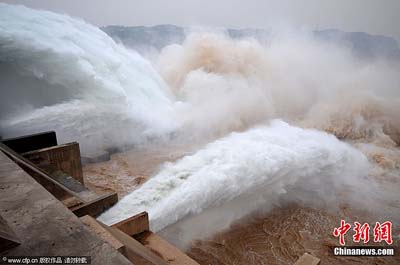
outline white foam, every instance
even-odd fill
[[[9,95],[19,90],[23,91],[18,95],[17,100],[26,100],[27,104],[32,104],[38,93],[43,93],[37,100],[43,104],[22,110],[20,105],[17,113],[1,113],[8,115],[1,120],[0,126],[4,134],[12,136],[37,131],[57,129],[61,136],[75,127],[77,131],[66,138],[61,137],[62,141],[74,138],[84,144],[88,139],[80,137],[79,130],[86,128],[92,135],[107,135],[91,140],[112,147],[112,143],[105,143],[108,138],[115,138],[117,132],[123,131],[124,139],[131,133],[131,141],[145,130],[160,131],[173,127],[172,98],[168,88],[149,62],[136,53],[116,44],[109,36],[99,29],[79,19],[46,11],[33,10],[25,7],[0,4],[0,65],[11,72],[1,76],[2,80],[8,80],[10,74],[16,76],[10,90],[4,83],[2,105],[14,100]],[[64,95],[56,101],[50,98],[51,94]],[[116,128],[110,128],[117,120],[121,121]],[[42,110],[42,106],[52,106]],[[102,119],[103,113],[109,117]],[[37,91],[31,90],[38,86]],[[40,90],[44,85],[46,89]],[[110,131],[115,133],[110,135]]]
[[[346,144],[337,140],[334,136],[315,130],[307,130],[291,126],[276,119],[268,126],[264,126],[241,133],[235,133],[209,144],[203,149],[172,164],[166,164],[162,170],[139,188],[125,197],[112,208],[98,218],[108,224],[116,222],[144,210],[149,212],[151,229],[158,231],[171,224],[209,209],[231,205],[220,212],[222,216],[229,216],[228,220],[223,219],[226,224],[258,208],[271,206],[280,199],[288,196],[292,200],[304,201],[309,199],[318,203],[329,203],[336,200],[337,193],[346,187],[354,188],[362,177],[368,175],[368,162],[363,154]],[[301,191],[302,197],[297,193]],[[312,196],[308,198],[304,194]]]
[[[85,154],[101,149],[146,144],[149,139],[159,136],[163,144],[167,142],[172,131],[176,142],[188,146],[198,137],[200,142],[212,142],[198,152],[166,166],[140,188],[124,198],[114,207],[99,218],[105,222],[112,223],[143,210],[149,211],[152,228],[157,231],[175,223],[191,219],[187,226],[210,224],[218,230],[256,209],[266,209],[284,200],[322,207],[340,202],[340,192],[344,188],[360,202],[370,190],[367,185],[360,188],[368,174],[368,163],[364,155],[350,146],[323,132],[295,127],[281,121],[273,121],[268,127],[264,122],[274,118],[283,119],[299,126],[321,129],[351,141],[380,143],[396,149],[399,142],[399,85],[398,65],[381,62],[362,63],[354,59],[348,51],[304,37],[292,36],[288,38],[273,39],[266,47],[254,40],[235,40],[216,34],[202,33],[189,36],[183,44],[170,46],[160,53],[157,68],[170,87],[162,79],[149,63],[138,54],[117,44],[101,30],[81,20],[50,12],[0,4],[0,75],[1,79],[0,118],[0,131],[3,137],[55,129],[61,141],[79,141]],[[193,229],[187,229],[184,234],[190,238]],[[390,167],[390,176],[399,175]],[[25,99],[28,106],[22,104],[17,100]],[[399,164],[393,159],[393,169]],[[234,131],[245,131],[227,135]]]

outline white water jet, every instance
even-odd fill
[[[3,137],[54,129],[59,133],[62,142],[74,140],[80,141],[83,146],[83,152],[97,149],[118,147],[133,143],[145,141],[146,136],[152,136],[168,132],[174,127],[172,103],[173,98],[167,86],[150,64],[138,54],[115,43],[109,36],[99,29],[79,19],[46,11],[33,10],[25,7],[0,4],[0,69],[5,70],[0,73],[2,90],[0,127]],[[96,147],[93,143],[97,143],[101,147]]]
[[[158,231],[188,216],[199,214],[206,210],[219,207],[234,202],[229,209],[219,213],[225,225],[261,207],[267,208],[283,197],[292,201],[325,205],[337,204],[337,195],[344,189],[355,190],[365,184],[360,180],[368,174],[369,165],[365,155],[348,145],[337,140],[334,136],[315,130],[307,130],[292,126],[276,119],[270,125],[258,127],[242,133],[235,133],[209,144],[203,149],[174,163],[166,164],[162,170],[139,188],[125,197],[115,206],[100,216],[99,220],[111,224],[144,210],[149,212],[151,229]]]
[[[272,40],[267,47],[251,39],[237,41],[217,34],[202,33],[189,36],[182,45],[173,45],[161,51],[155,70],[151,64],[136,53],[117,44],[101,30],[81,20],[50,12],[0,4],[0,75],[1,79],[0,130],[3,137],[55,129],[62,142],[78,140],[86,153],[116,148],[144,145],[156,137],[164,145],[172,139],[183,145],[190,145],[192,138],[211,143],[193,155],[185,157],[175,163],[168,164],[140,188],[124,198],[113,208],[99,218],[105,222],[112,223],[142,210],[149,210],[152,228],[157,231],[175,223],[205,215],[216,230],[225,228],[233,221],[253,211],[272,207],[282,201],[294,201],[317,207],[339,204],[343,188],[355,197],[355,202],[362,202],[366,195],[375,191],[366,178],[371,172],[365,156],[349,145],[326,133],[305,128],[317,128],[331,133],[342,139],[359,143],[356,147],[367,153],[370,162],[393,149],[391,161],[379,160],[398,184],[398,145],[400,141],[400,105],[398,65],[382,62],[360,63],[345,50],[304,37],[295,36]],[[267,126],[268,119],[283,119],[291,124],[276,120]],[[383,146],[378,151],[375,145]]]

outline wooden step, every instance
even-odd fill
[[[90,216],[85,216],[80,218],[84,224],[88,226],[99,236],[104,240],[113,246],[119,251],[134,264],[153,265],[165,265],[169,264],[152,252],[136,240],[118,229],[113,227],[110,227],[97,220]]]
[[[156,253],[165,260],[171,265],[199,265],[199,264],[170,243],[151,231],[147,231],[135,236],[134,237],[147,248]]]

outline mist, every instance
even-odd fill
[[[359,60],[346,48],[316,39],[306,32],[277,28],[273,37],[263,44],[252,38],[233,40],[222,30],[203,29],[188,33],[183,43],[170,45],[153,54],[151,63],[136,52],[116,43],[101,30],[81,20],[49,12],[0,4],[0,59],[2,96],[1,100],[0,131],[3,136],[13,136],[47,130],[56,130],[60,142],[79,141],[83,155],[109,151],[179,145],[197,148],[192,153],[175,162],[166,164],[144,184],[123,199],[98,219],[110,224],[144,210],[149,211],[151,229],[169,234],[181,230],[184,244],[201,236],[207,236],[227,228],[232,223],[249,214],[267,211],[274,207],[293,202],[310,207],[334,210],[344,201],[372,211],[392,211],[387,203],[398,199],[396,191],[385,189],[391,185],[398,185],[400,173],[400,88],[399,63],[380,59],[369,61]],[[201,228],[188,231],[188,227],[200,224]],[[201,230],[211,225],[215,228],[205,232]]]
[[[295,203],[308,207],[322,209],[335,214],[342,205],[348,204],[355,208],[367,209],[374,215],[387,216],[388,210],[387,203],[396,201],[396,193],[387,189],[388,185],[398,184],[399,164],[399,88],[398,63],[383,60],[365,61],[354,56],[349,49],[313,38],[310,34],[285,30],[265,44],[251,38],[232,40],[225,32],[196,29],[194,33],[189,33],[182,45],[176,44],[162,49],[154,65],[171,89],[176,98],[177,114],[181,125],[177,139],[190,145],[194,142],[211,142],[193,154],[171,164],[165,164],[158,173],[142,186],[125,197],[112,209],[101,216],[100,220],[110,224],[127,217],[133,212],[148,210],[152,229],[161,233],[184,249],[195,239],[204,239],[229,228],[231,224],[250,214],[267,212],[273,208]]]

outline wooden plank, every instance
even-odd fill
[[[96,217],[106,210],[108,209],[116,203],[118,202],[118,196],[116,192],[112,192],[99,197],[96,199],[92,201],[70,208],[73,213],[79,217],[83,216],[88,215],[95,217]]]
[[[320,263],[320,259],[311,255],[312,254],[305,253],[293,264],[296,265],[318,265]]]
[[[30,161],[14,151],[7,146],[2,143],[0,143],[0,151],[2,151],[3,152],[25,170],[27,170],[35,173],[33,177],[37,176],[36,180],[43,185],[47,183],[52,186],[57,187],[57,189],[61,190],[65,193],[79,198],[79,197],[78,193],[71,190],[66,187],[62,184],[58,182],[54,179],[47,173],[38,167]],[[43,181],[44,183],[40,182]],[[43,186],[46,187],[46,185]]]
[[[66,202],[72,198],[76,198],[80,203],[89,203],[99,198],[99,195],[85,187],[84,185],[74,178],[67,174],[55,168],[51,165],[45,166],[47,167],[42,166],[42,169],[49,178],[43,178],[41,174],[24,165],[21,165],[22,168],[44,187],[58,199],[61,201]],[[48,180],[50,178],[60,185],[64,188],[60,188],[59,186]]]
[[[40,168],[46,170],[46,168],[49,164],[71,176],[77,180],[81,183],[84,184],[83,174],[82,170],[80,150],[79,145],[76,141],[72,143],[69,143],[41,149],[28,152],[22,154],[23,156],[31,161]]]
[[[71,209],[77,216],[82,216],[86,215],[97,216],[113,205],[118,201],[118,196],[115,192],[106,194],[102,196],[99,196],[86,188],[79,182],[73,178],[61,171],[53,168],[50,164],[47,169],[51,174],[49,174],[35,165],[30,161],[15,152],[0,142],[0,150],[4,152],[8,155],[28,172],[41,184],[57,198],[60,200],[67,199],[66,195],[73,196],[79,199],[83,204],[75,206]]]
[[[99,236],[101,238],[110,244],[110,245],[121,253],[123,252],[124,245],[110,233],[102,226],[92,217],[88,215],[84,215],[86,216],[80,217],[80,220]]]
[[[20,243],[20,241],[12,229],[7,223],[5,219],[0,216],[0,253],[11,248],[18,246]]]
[[[147,248],[158,254],[160,256],[165,260],[167,260],[169,265],[199,265],[198,263],[185,254],[165,240],[151,231],[146,231],[134,237]]]
[[[23,153],[35,150],[49,147],[57,145],[57,140],[55,131],[49,131],[45,132],[12,138],[2,140],[3,143],[13,150],[18,153]]]
[[[63,201],[70,198],[75,197],[76,197],[77,193],[70,192],[67,187],[60,187],[60,186],[57,180],[55,182],[51,181],[47,178],[43,178],[42,175],[33,170],[29,167],[20,163],[17,164],[26,172],[31,176],[49,192],[60,201]],[[48,178],[52,178],[50,174]]]
[[[126,234],[118,229],[114,227],[110,227],[97,220],[96,221],[101,225],[125,246],[125,251],[126,257],[136,264],[145,264],[139,261],[134,261],[139,257],[145,260],[146,264],[163,265],[169,264],[164,260],[155,254],[135,239]]]
[[[49,164],[45,166],[43,165],[39,168],[46,172],[49,177],[61,184],[70,190],[78,194],[84,191],[88,190],[84,185],[73,177],[66,173],[60,170],[53,166]],[[36,174],[33,171],[28,169],[28,173],[31,174]]]
[[[148,214],[147,212],[143,212],[126,219],[119,222],[111,226],[117,228],[123,232],[131,236],[147,231],[149,231],[149,223]]]
[[[46,168],[47,172],[40,168],[24,157],[12,150],[0,142],[0,151],[2,151],[6,154],[12,159],[27,172],[37,181],[57,198],[60,200],[63,200],[71,196],[73,196],[77,198],[86,204],[91,203],[98,199],[98,195],[84,187],[83,184],[76,180],[72,177],[65,173],[49,165]]]

